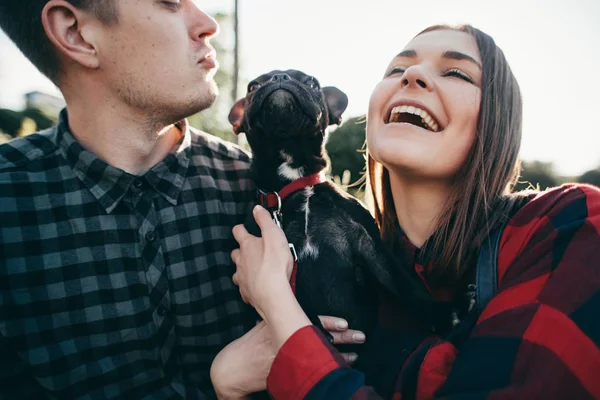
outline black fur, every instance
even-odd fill
[[[369,332],[376,323],[377,309],[377,292],[383,287],[398,298],[400,304],[418,306],[421,311],[432,312],[438,308],[436,302],[427,294],[410,273],[401,266],[382,242],[375,221],[367,210],[355,199],[328,182],[292,194],[284,201],[282,207],[282,227],[289,241],[295,245],[299,258],[297,281],[297,299],[309,316],[328,315],[346,318],[351,328]],[[236,133],[245,132],[253,154],[251,173],[257,187],[265,191],[278,191],[293,180],[289,173],[286,177],[281,171],[294,170],[304,177],[327,168],[324,146],[326,128],[332,124],[339,124],[347,105],[347,96],[335,87],[321,88],[316,79],[297,70],[271,72],[260,76],[249,84],[247,96],[233,106],[229,118]],[[250,214],[245,226],[252,234],[261,235],[253,218]]]

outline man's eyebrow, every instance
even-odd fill
[[[445,58],[455,60],[466,60],[471,62],[478,66],[481,70],[483,68],[482,67],[480,63],[472,57],[466,54],[456,51],[447,51],[443,53],[442,57]]]
[[[447,51],[442,54],[443,58],[461,61],[462,60],[470,61],[476,65],[481,69],[483,69],[481,65],[477,60],[470,56],[461,52],[455,51]],[[404,50],[395,57],[400,57],[413,58],[417,57],[417,52],[414,50]]]

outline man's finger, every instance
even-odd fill
[[[234,273],[233,277],[232,275],[232,282],[237,286],[239,286],[239,284],[237,280],[237,273]]]
[[[251,236],[248,232],[244,226],[244,225],[240,224],[235,226],[234,227],[232,232],[235,239],[239,244],[241,244],[243,240],[244,240],[250,236]]]
[[[362,332],[354,330],[348,330],[341,332],[331,332],[334,340],[334,344],[363,344],[366,340],[365,334]]]
[[[321,323],[325,329],[331,333],[336,332],[342,332],[348,329],[348,322],[342,318],[335,317],[329,316],[319,316]]]

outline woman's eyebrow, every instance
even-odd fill
[[[476,65],[481,69],[483,69],[481,65],[477,60],[470,56],[462,52],[454,51],[448,50],[450,51],[445,51],[442,55],[443,58],[461,61],[462,60],[470,61]],[[398,54],[396,57],[414,58],[417,57],[417,51],[408,49],[410,50],[405,50]]]
[[[471,62],[478,66],[481,70],[483,68],[482,67],[480,63],[472,57],[466,54],[456,51],[447,51],[443,53],[442,57],[445,58],[455,60],[466,60]]]

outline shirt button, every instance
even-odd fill
[[[152,242],[154,241],[156,236],[154,231],[149,231],[145,236],[146,241],[148,242]]]
[[[162,317],[163,317],[167,314],[168,310],[166,306],[162,304],[158,306],[157,310],[157,314]]]
[[[140,188],[143,186],[143,183],[141,179],[136,179],[133,184],[134,184],[135,187],[139,189]]]

